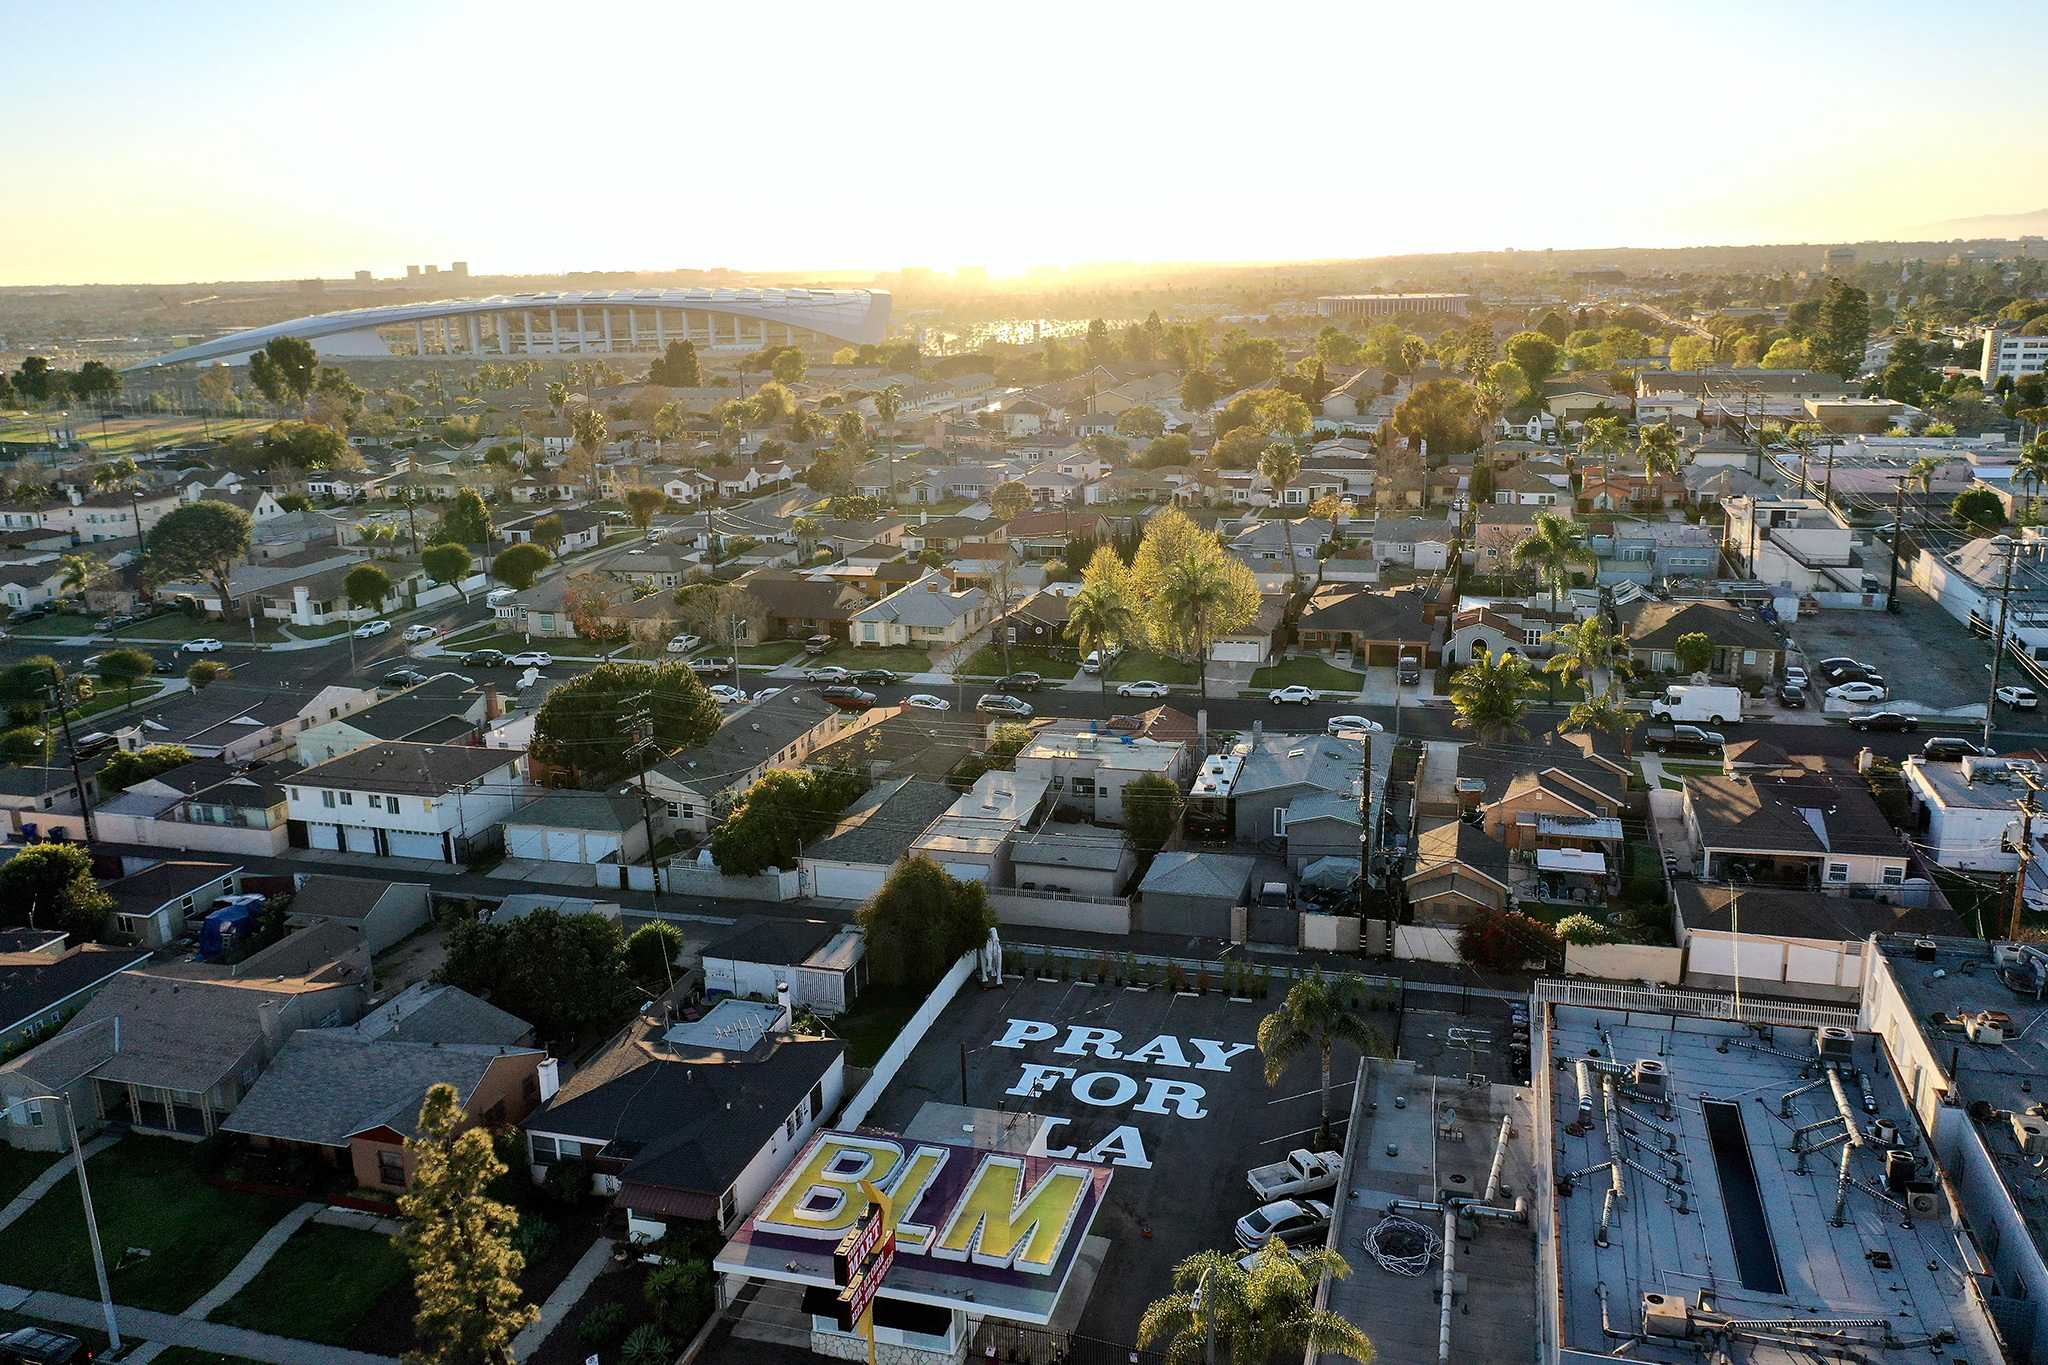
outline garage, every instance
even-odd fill
[[[307,833],[308,846],[315,849],[339,850],[341,846],[338,826],[326,823],[308,822]]]
[[[387,831],[387,845],[390,856],[445,861],[444,843],[441,834]]]
[[[879,891],[886,876],[887,868],[872,866],[813,864],[814,895],[820,898],[864,902]]]
[[[584,861],[582,854],[582,832],[577,830],[557,830],[552,829],[542,831],[543,847],[542,857],[549,861],[574,863]]]
[[[346,851],[370,854],[376,854],[380,851],[377,847],[376,832],[373,828],[365,827],[343,826],[342,831]]]
[[[649,847],[646,814],[638,799],[613,793],[605,795],[576,791],[549,792],[516,811],[504,822],[508,858],[560,863],[593,864],[608,861],[631,864],[645,861]]]
[[[537,829],[507,826],[507,855],[512,858],[542,860],[546,858],[544,832]]]
[[[1215,662],[1243,662],[1258,663],[1264,661],[1265,653],[1263,646],[1257,642],[1219,641],[1211,647],[1211,659]]]

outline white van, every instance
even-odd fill
[[[1688,685],[1673,685],[1651,705],[1651,716],[1658,720],[1719,726],[1741,721],[1743,712],[1743,692],[1734,686]]]

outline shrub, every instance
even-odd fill
[[[686,1340],[694,1335],[710,1311],[712,1299],[712,1274],[708,1262],[700,1257],[685,1259],[671,1258],[649,1276],[644,1291],[645,1300],[654,1315],[656,1324],[675,1339]]]
[[[653,986],[665,986],[674,975],[673,965],[683,946],[682,934],[674,925],[658,921],[642,925],[627,941],[625,952],[628,970],[637,979]]]
[[[1485,912],[1466,924],[1459,934],[1459,950],[1462,958],[1469,964],[1484,970],[1505,974],[1519,972],[1531,961],[1546,962],[1561,954],[1562,944],[1550,926],[1523,914],[1510,912]]]
[[[1613,941],[1613,935],[1607,927],[1586,914],[1578,913],[1563,918],[1556,926],[1556,935],[1566,943],[1580,946],[1604,944]]]
[[[626,1330],[627,1310],[623,1304],[610,1303],[600,1305],[589,1312],[578,1326],[577,1339],[582,1345],[601,1350],[617,1343]]]
[[[530,1267],[545,1259],[558,1242],[558,1230],[554,1224],[540,1214],[528,1212],[520,1215],[518,1223],[510,1237],[512,1247],[524,1257],[526,1264]]]
[[[623,1365],[669,1365],[674,1353],[668,1338],[653,1324],[643,1324],[632,1331],[625,1339],[622,1354]]]

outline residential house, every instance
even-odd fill
[[[534,513],[516,513],[501,519],[494,517],[494,528],[498,537],[507,543],[524,543],[533,541],[536,524],[549,517],[560,522],[560,538],[550,549],[558,557],[596,549],[601,545],[604,526],[602,516],[579,508],[565,508],[559,510]]]
[[[162,948],[175,940],[194,935],[218,898],[241,894],[241,866],[197,861],[163,861],[127,875],[105,887],[114,902],[114,923],[119,933],[151,951]]]
[[[1284,647],[1286,613],[1292,598],[1286,590],[1262,593],[1259,607],[1253,617],[1242,626],[1213,640],[1208,650],[1212,662],[1239,662],[1266,663]]]
[[[11,1054],[25,1049],[39,1038],[59,1028],[117,974],[148,960],[150,949],[85,943],[65,949],[65,933],[40,934],[32,930],[9,930],[0,942],[0,1052]]]
[[[901,549],[914,556],[928,549],[936,549],[949,557],[970,546],[1001,546],[1007,542],[1008,532],[1006,524],[997,520],[963,516],[942,517],[908,524],[903,529]]]
[[[644,862],[650,849],[648,811],[638,794],[568,790],[547,791],[505,817],[506,856],[552,863],[628,865]]]
[[[1248,842],[1287,838],[1287,807],[1297,796],[1329,794],[1345,795],[1355,804],[1361,801],[1367,749],[1360,739],[1317,734],[1308,736],[1264,735],[1250,741],[1240,741],[1242,763],[1234,783],[1232,814],[1235,838]]]
[[[810,894],[819,898],[863,903],[879,891],[890,871],[932,824],[955,803],[958,794],[938,782],[902,775],[877,784],[842,812],[832,829],[806,848],[799,866]]]
[[[1571,495],[1569,476],[1560,471],[1554,474],[1542,472],[1536,465],[1523,463],[1495,475],[1491,501],[1495,503],[1554,508],[1562,502],[1569,503]]]
[[[1027,513],[1012,519],[1007,526],[1007,537],[1015,554],[1023,560],[1042,560],[1063,556],[1069,544],[1077,540],[1093,542],[1103,538],[1101,514],[1064,511]]]
[[[800,766],[818,749],[840,737],[875,725],[895,714],[898,708],[879,706],[865,713],[841,712],[809,689],[790,689],[751,707],[743,717],[723,726],[703,744],[674,754],[646,774],[646,790],[663,806],[656,816],[656,840],[676,831],[704,835],[748,787],[770,769]]]
[[[1867,899],[1778,886],[1697,882],[1681,879],[1671,883],[1678,943],[1684,951],[1684,986],[1854,1003],[1863,993],[1869,945],[1897,940],[1907,945],[1932,935],[1981,943],[1945,903],[1908,906],[1896,897]],[[1735,973],[1739,953],[1740,980]]]
[[[1687,491],[1685,481],[1677,474],[1660,472],[1653,477],[1645,470],[1624,469],[1610,464],[1589,467],[1582,473],[1579,500],[1583,506],[1594,511],[1660,511],[1680,508],[1685,505]]]
[[[1067,630],[1073,595],[1069,593],[1046,590],[1032,593],[994,624],[991,639],[998,638],[994,632],[1005,632],[1011,646],[1025,645],[1040,648],[1056,648],[1067,644]]]
[[[2037,766],[2026,760],[1970,756],[1959,762],[1928,762],[1916,754],[1905,760],[1902,770],[1922,851],[1936,865],[1961,871],[1981,871],[2009,875],[2021,864],[2014,828],[2022,822],[2021,809]]]
[[[1456,528],[1449,522],[1434,519],[1408,517],[1404,518],[1381,518],[1371,524],[1370,555],[1381,562],[1426,573],[1444,570],[1449,566],[1451,550],[1456,538]]]
[[[1370,665],[1393,665],[1402,657],[1418,658],[1427,669],[1438,666],[1444,626],[1430,590],[1410,587],[1379,592],[1346,582],[1318,587],[1296,623],[1301,649],[1316,651],[1347,651]]]
[[[704,945],[700,956],[706,993],[777,1001],[782,988],[788,988],[790,1005],[828,1016],[840,1014],[851,1006],[866,978],[865,933],[856,926],[830,921],[794,919],[780,916],[743,916]]]
[[[1860,593],[1872,590],[1872,570],[1883,571],[1881,559],[1866,568],[1857,550],[1853,530],[1821,498],[1735,497],[1724,500],[1726,554],[1743,576],[1791,589],[1790,595],[1830,592]]]
[[[934,569],[900,591],[853,614],[850,624],[852,642],[857,646],[943,648],[954,646],[988,625],[993,606],[988,594],[978,587],[954,592],[945,575]]]
[[[435,675],[426,682],[299,732],[295,739],[298,763],[309,766],[380,741],[406,741],[424,744],[473,744],[479,727],[490,718],[495,691],[453,672]]]
[[[1318,575],[1320,549],[1333,537],[1334,525],[1324,518],[1272,519],[1247,522],[1232,540],[1232,552],[1252,569],[1263,591],[1289,589],[1299,582],[1313,582]],[[1291,536],[1294,558],[1291,566],[1287,559],[1287,547]]]
[[[361,932],[365,946],[374,955],[430,924],[432,918],[430,888],[426,883],[390,881],[366,877],[299,873],[288,921],[296,927],[329,922]]]
[[[1541,661],[1552,653],[1551,637],[1558,628],[1572,623],[1572,613],[1567,607],[1554,614],[1546,609],[1512,601],[1494,601],[1460,610],[1453,616],[1443,658],[1447,667],[1470,661],[1482,653],[1519,655]]]
[[[1509,567],[1511,550],[1534,531],[1537,517],[1546,509],[1518,504],[1496,504],[1482,504],[1474,510],[1473,543],[1479,571],[1483,573],[1497,573]]]
[[[51,835],[53,831],[62,831],[68,837],[83,838],[84,804],[81,799],[78,775],[72,769],[32,764],[0,768],[0,823],[0,829],[28,843]],[[96,802],[99,795],[96,774],[85,776],[84,798]]]
[[[94,809],[98,835],[111,842],[249,856],[282,856],[289,845],[288,803],[284,784],[301,766],[292,761],[243,763],[217,757],[203,758],[137,783]]]
[[[528,796],[524,751],[443,744],[388,742],[363,746],[295,774],[288,789],[290,819],[303,823],[308,847],[464,864],[498,842],[501,823]]]
[[[1746,616],[1726,601],[1660,602],[1644,598],[1616,608],[1621,631],[1637,669],[1653,673],[1678,672],[1677,641],[1688,634],[1703,634],[1713,643],[1715,655],[1707,671],[1721,678],[1749,677],[1772,678],[1779,674],[1786,643],[1763,624]]]
[[[1693,850],[1698,851],[1700,880],[1731,880],[1820,890],[1830,895],[1861,894],[1899,902],[1912,858],[1910,847],[1884,816],[1860,774],[1835,770],[1820,760],[1804,760],[1809,772],[1803,777],[1739,775],[1685,778],[1684,823]]]
[[[1483,913],[1507,910],[1512,904],[1509,851],[1502,842],[1461,819],[1440,817],[1426,820],[1418,836],[1410,869],[1403,878],[1404,890],[1418,922],[1438,924],[1461,924]]]
[[[1249,856],[1202,851],[1164,851],[1156,855],[1138,888],[1143,931],[1179,936],[1233,940],[1233,910],[1246,905],[1259,860]]]
[[[1644,586],[1677,578],[1705,578],[1714,576],[1720,560],[1720,536],[1715,528],[1690,522],[1650,521],[1608,521],[1595,519],[1588,528],[1587,542],[1599,559],[1596,581],[1603,586],[1630,581]]]
[[[299,735],[319,724],[362,710],[375,702],[379,693],[371,689],[332,684],[308,699],[288,692],[252,695],[252,690],[228,683],[218,683],[198,691],[190,691],[165,699],[161,707],[140,715],[133,713],[120,728],[109,730],[123,750],[134,752],[151,745],[180,744],[196,757],[219,757],[232,764],[245,764],[284,753]]]
[[[1364,802],[1348,793],[1317,792],[1294,797],[1284,810],[1288,868],[1298,876],[1307,866],[1329,856],[1360,862],[1363,849]]]
[[[1092,826],[1054,823],[1032,830],[1020,830],[1012,835],[1007,855],[1019,890],[1112,899],[1122,893],[1136,871],[1136,854],[1128,838],[1120,834],[1108,834]]]
[[[981,774],[970,791],[960,796],[909,848],[910,856],[929,856],[956,879],[980,881],[991,887],[1013,886],[1009,856],[1010,841],[1018,829],[1033,821],[1051,790],[1049,777],[996,770]]]
[[[853,615],[869,602],[865,595],[842,579],[783,570],[765,570],[747,574],[739,584],[765,607],[764,639],[807,639],[821,633],[842,641],[848,638]]]
[[[1101,824],[1118,825],[1124,822],[1123,788],[1147,774],[1173,781],[1186,765],[1186,747],[1177,742],[1108,733],[1047,730],[1037,733],[1030,744],[1016,756],[1014,767],[1018,774],[1047,778],[1056,803],[1081,809],[1089,819]]]

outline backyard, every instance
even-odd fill
[[[847,1043],[847,1062],[849,1066],[871,1067],[875,1065],[925,999],[927,992],[905,987],[870,985],[856,999],[850,1010],[827,1021],[833,1032]]]
[[[348,1345],[362,1323],[387,1295],[407,1281],[409,1270],[404,1257],[388,1236],[374,1232],[310,1222],[298,1230],[248,1285],[209,1316],[210,1320],[268,1333],[336,1345]]]
[[[205,1182],[195,1170],[193,1146],[176,1140],[128,1137],[90,1159],[88,1168],[102,1243],[107,1248],[113,1295],[119,1303],[178,1314],[223,1278],[271,1226],[295,1206],[297,1199],[221,1189]],[[23,1215],[0,1241],[0,1283],[97,1298],[96,1280],[75,1176],[67,1176]]]

